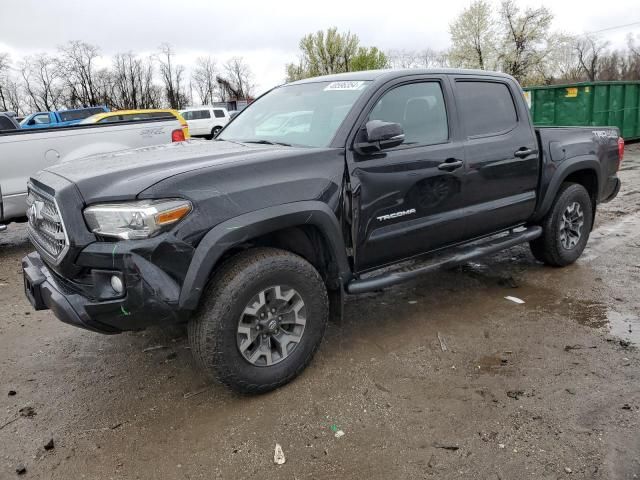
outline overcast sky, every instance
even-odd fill
[[[249,0],[239,1],[171,0],[20,0],[16,1],[0,0],[0,52],[9,52],[16,63],[26,54],[49,51],[70,40],[81,40],[100,46],[106,63],[110,54],[130,50],[141,53],[152,53],[163,41],[174,45],[180,63],[189,64],[200,55],[212,55],[220,64],[230,57],[237,55],[244,57],[253,70],[258,93],[284,81],[284,64],[297,60],[299,39],[306,33],[336,25],[340,31],[349,30],[359,36],[362,45],[379,47],[384,50],[395,49],[417,50],[428,47],[440,50],[449,46],[448,23],[469,4],[469,0],[428,1],[424,0],[362,1],[328,0],[311,1]],[[548,6],[555,15],[554,29],[570,33],[583,33],[640,21],[640,9],[636,0],[562,2],[521,0],[522,6]],[[640,34],[640,23],[630,27],[611,30],[601,33],[613,46],[623,47],[628,33]]]

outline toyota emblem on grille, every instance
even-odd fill
[[[38,226],[42,222],[43,218],[42,214],[42,210],[44,207],[44,202],[40,201],[34,201],[27,211],[27,215],[30,223],[35,226]]]

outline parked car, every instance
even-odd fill
[[[39,112],[29,115],[22,120],[20,124],[21,128],[25,129],[48,128],[68,126],[77,124],[84,119],[99,112],[107,112],[110,110],[105,106],[93,107],[77,109],[46,112]]]
[[[5,131],[15,130],[20,128],[19,124],[16,120],[14,112],[0,112],[0,132]]]
[[[624,144],[616,127],[533,128],[520,85],[509,75],[484,71],[444,70],[361,71],[303,80],[275,88],[255,101],[213,141],[122,153],[115,163],[110,156],[53,166],[31,177],[28,231],[37,250],[22,259],[26,295],[36,309],[51,309],[62,321],[106,334],[188,321],[189,343],[199,365],[221,382],[243,393],[266,392],[290,381],[305,368],[320,345],[329,316],[341,316],[344,295],[375,291],[444,267],[451,267],[521,243],[528,243],[536,259],[558,268],[575,262],[585,249],[598,204],[617,196]],[[311,128],[256,136],[256,131],[269,117],[311,112]]]
[[[188,124],[183,117],[177,110],[171,109],[140,109],[136,110],[122,110],[96,114],[83,120],[80,124],[102,124],[153,119],[175,117],[181,124],[185,139],[190,139],[190,132]]]
[[[34,130],[16,130],[0,131],[0,232],[6,228],[6,223],[24,218],[26,214],[27,183],[30,176],[42,169],[58,163],[72,160],[91,155],[140,147],[146,147],[184,140],[184,135],[181,124],[173,117],[167,117],[120,124],[92,125]]]
[[[304,133],[310,129],[313,112],[309,111],[301,111],[292,113],[280,114],[269,116],[264,121],[259,123],[256,127],[256,135],[261,136],[285,136],[294,133]]]
[[[189,126],[190,131],[193,136],[201,136],[210,139],[215,138],[226,125],[231,118],[228,111],[224,108],[212,107],[203,106],[205,107],[194,107],[179,111],[187,122]]]

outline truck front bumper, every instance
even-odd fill
[[[80,288],[55,274],[43,261],[37,252],[32,252],[22,259],[25,294],[36,311],[50,309],[58,319],[66,323],[99,333],[112,334],[132,330],[139,330],[154,325],[177,323],[186,319],[173,305],[158,298],[157,291],[153,285],[153,278],[143,278],[139,275],[130,275],[126,272],[96,270],[94,277],[100,282],[108,284],[109,274],[120,275],[126,284],[126,291],[118,298],[103,298],[99,295],[92,298],[86,294],[86,284]],[[104,292],[105,286],[96,284],[94,290]]]

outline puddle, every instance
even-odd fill
[[[571,301],[567,303],[570,317],[572,318],[580,324],[594,328],[601,328],[605,327],[609,324],[608,311],[607,306],[599,302],[579,301]]]
[[[617,304],[615,308],[606,303],[589,299],[585,300],[558,295],[558,291],[546,287],[534,286],[530,284],[521,284],[518,294],[521,298],[526,299],[526,307],[552,312],[556,312],[582,325],[596,329],[606,329],[611,335],[631,342],[636,345],[640,346],[640,318],[637,314],[619,311],[623,304]]]
[[[640,329],[638,325],[639,320],[637,316],[632,314],[618,312],[605,304],[600,302],[575,300],[570,300],[559,304],[563,306],[559,310],[580,324],[593,328],[600,329],[607,329],[610,334],[621,339],[627,340],[637,345],[640,345]]]
[[[636,238],[640,236],[640,212],[624,216],[615,223],[606,225],[595,230],[591,234],[585,251],[577,263],[583,265],[593,261],[604,255],[609,253],[623,246],[627,246]]]
[[[608,317],[610,325],[610,330],[611,334],[626,340],[629,340],[636,345],[640,345],[640,327],[638,326],[639,320],[637,316],[628,314],[624,314],[611,310],[608,313]]]
[[[474,365],[474,369],[477,373],[484,374],[495,374],[502,375],[510,373],[512,365],[514,361],[513,354],[507,352],[501,353],[499,352],[491,355],[484,356],[477,360]]]

